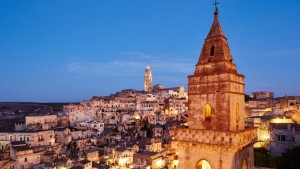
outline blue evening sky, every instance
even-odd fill
[[[122,89],[143,89],[144,68],[149,64],[152,70],[154,84],[160,83],[166,87],[187,86],[187,76],[192,74],[205,38],[213,20],[214,9],[212,0],[0,0],[0,101],[27,101],[46,102],[79,101],[90,98],[95,95],[108,95]],[[229,41],[231,51],[239,72],[245,75],[246,93],[249,94],[254,91],[274,91],[276,96],[291,95],[300,95],[300,78],[299,74],[300,56],[300,0],[247,0],[227,0],[220,2],[220,22]]]

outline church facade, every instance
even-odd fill
[[[173,146],[177,148],[179,165],[178,168],[187,169],[250,169],[254,168],[253,143],[257,140],[256,128],[245,128],[244,91],[244,75],[238,73],[228,45],[227,39],[223,31],[218,18],[219,12],[217,7],[214,16],[214,21],[206,38],[198,61],[193,75],[188,77],[188,111],[188,127],[178,128],[175,131]]]

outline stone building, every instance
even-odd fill
[[[63,145],[67,145],[71,143],[72,141],[72,137],[71,132],[69,128],[59,128],[55,129],[55,142]]]
[[[274,97],[274,92],[260,91],[258,92],[252,92],[252,97],[255,99],[273,99]]]
[[[153,91],[152,90],[152,74],[151,70],[149,66],[147,66],[145,70],[144,83],[144,91],[149,92]]]
[[[147,138],[145,142],[146,142],[145,149],[147,151],[155,152],[159,152],[162,151],[162,139],[160,138],[156,138],[152,137],[154,138]]]
[[[41,154],[44,152],[34,152],[33,148],[29,146],[23,142],[23,144],[15,144],[11,146],[11,150],[10,151],[11,157],[14,162],[13,166],[17,169],[28,169],[35,165],[36,165],[40,164],[41,160]]]
[[[3,169],[12,169],[13,167],[13,162],[7,159],[8,160],[0,160],[0,168]]]
[[[0,145],[7,145],[12,141],[24,141],[32,146],[45,146],[54,145],[55,143],[55,135],[54,130],[46,130],[44,131],[37,131],[19,132],[1,132],[0,135]]]
[[[269,146],[270,154],[272,156],[281,156],[287,149],[291,149],[297,146],[300,146],[300,125],[296,119],[294,119],[287,117],[283,117],[285,118],[275,118],[270,121],[270,132],[271,130]],[[299,114],[299,113],[300,112],[296,113]]]
[[[30,115],[25,117],[25,123],[26,129],[37,130],[48,130],[52,129],[57,126],[57,115],[53,114],[47,114],[45,115]]]
[[[99,162],[100,160],[99,150],[96,148],[89,148],[91,149],[84,150],[84,155],[87,160],[95,162]]]
[[[253,145],[257,137],[255,128],[245,128],[244,91],[244,75],[238,73],[231,54],[227,40],[218,19],[218,7],[214,14],[214,20],[209,33],[205,40],[194,74],[188,77],[188,95],[189,99],[188,104],[188,127],[179,128],[175,129],[173,146],[177,148],[179,165],[178,168],[184,168],[209,169],[213,168],[232,169],[254,169]]]
[[[133,161],[134,165],[134,168],[146,168],[159,169],[166,165],[160,153],[147,151],[141,151],[135,154],[134,155]]]

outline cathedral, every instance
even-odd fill
[[[256,128],[245,128],[244,91],[244,75],[238,73],[233,59],[230,50],[227,39],[223,31],[218,18],[219,11],[216,6],[213,23],[205,40],[193,75],[188,76],[188,127],[177,128],[174,133],[174,140],[172,143],[178,152],[178,158],[179,164],[178,168],[183,169],[250,169],[254,168],[254,162],[253,145],[257,138]]]

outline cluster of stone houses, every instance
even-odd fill
[[[274,98],[274,92],[254,92],[252,98],[246,103],[246,107],[248,114],[248,118],[246,118],[246,122],[248,125],[258,127],[258,141],[255,146],[259,147],[263,147],[267,148],[270,152],[270,156],[279,156],[289,148],[292,148],[296,146],[300,146],[300,96],[287,96],[276,98]]]
[[[171,144],[174,134],[174,129],[180,126],[184,127],[187,120],[187,97],[181,88],[158,89],[154,87],[155,92],[146,92],[134,90],[125,90],[106,97],[94,97],[88,101],[83,101],[78,104],[64,105],[63,112],[53,113],[36,113],[25,116],[25,123],[15,123],[15,131],[0,132],[0,168],[9,169],[45,168],[49,169],[78,168],[90,169],[95,168],[137,168],[178,168],[178,152]],[[263,146],[269,149],[272,156],[279,156],[288,148],[300,145],[300,98],[288,96],[280,98],[274,98],[272,93],[261,93],[257,92],[246,103],[247,116],[246,125],[258,127],[258,141],[254,146]]]
[[[186,122],[187,106],[187,98],[183,87],[163,89],[161,87],[154,92],[148,92],[133,90],[123,90],[112,95],[104,97],[94,97],[88,101],[83,101],[78,104],[64,105],[63,112],[53,113],[40,113],[36,112],[25,117],[25,123],[19,123],[15,124],[15,131],[5,132],[0,132],[0,168],[7,169],[27,169],[32,168],[37,169],[44,168],[48,169],[79,168],[89,169],[96,168],[160,168],[164,167],[173,168],[178,168],[178,162],[176,152],[169,143],[172,139],[172,129]]]

